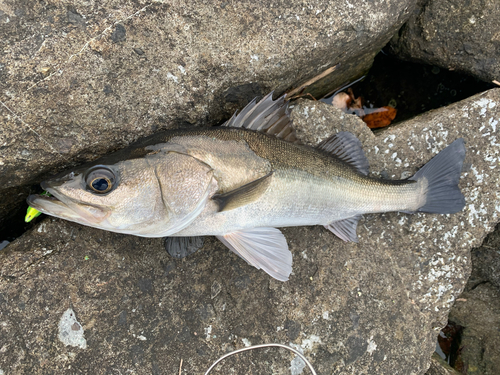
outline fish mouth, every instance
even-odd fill
[[[41,185],[44,190],[51,194],[51,196],[43,195],[31,195],[27,197],[27,202],[30,206],[43,213],[52,216],[82,224],[93,226],[99,224],[109,216],[110,212],[107,210],[97,206],[85,203],[77,202],[60,193],[55,187],[51,187],[49,183],[44,181]]]

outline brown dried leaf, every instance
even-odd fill
[[[377,128],[386,127],[393,121],[396,116],[397,110],[394,108],[389,106],[381,107],[379,111],[373,112],[362,117],[362,119],[367,125],[370,129]]]

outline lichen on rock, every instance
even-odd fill
[[[64,345],[69,346],[77,347],[81,349],[87,349],[87,342],[84,337],[84,333],[83,328],[76,318],[75,313],[72,308],[68,308],[63,314],[60,319],[58,328],[59,328],[58,338]]]

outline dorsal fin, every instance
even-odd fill
[[[232,127],[239,127],[264,133],[281,138],[293,143],[299,143],[292,126],[292,122],[289,116],[290,112],[288,106],[289,102],[285,100],[285,94],[274,101],[272,100],[273,91],[263,98],[260,102],[256,103],[256,99],[253,99],[239,114],[235,114],[225,123],[221,126]]]
[[[273,172],[272,171],[260,178],[244,185],[236,189],[223,194],[216,194],[211,198],[219,204],[219,212],[223,211],[227,211],[246,205],[255,201],[266,191],[270,183]]]
[[[369,171],[369,164],[361,145],[359,139],[349,132],[340,132],[322,142],[318,146],[318,148],[334,155],[358,170],[361,174],[367,175]]]

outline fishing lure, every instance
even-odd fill
[[[27,223],[31,221],[35,218],[39,216],[41,213],[41,212],[30,206],[28,206],[27,213],[25,217],[25,222]],[[44,192],[39,195],[51,196],[50,193],[46,192]]]

